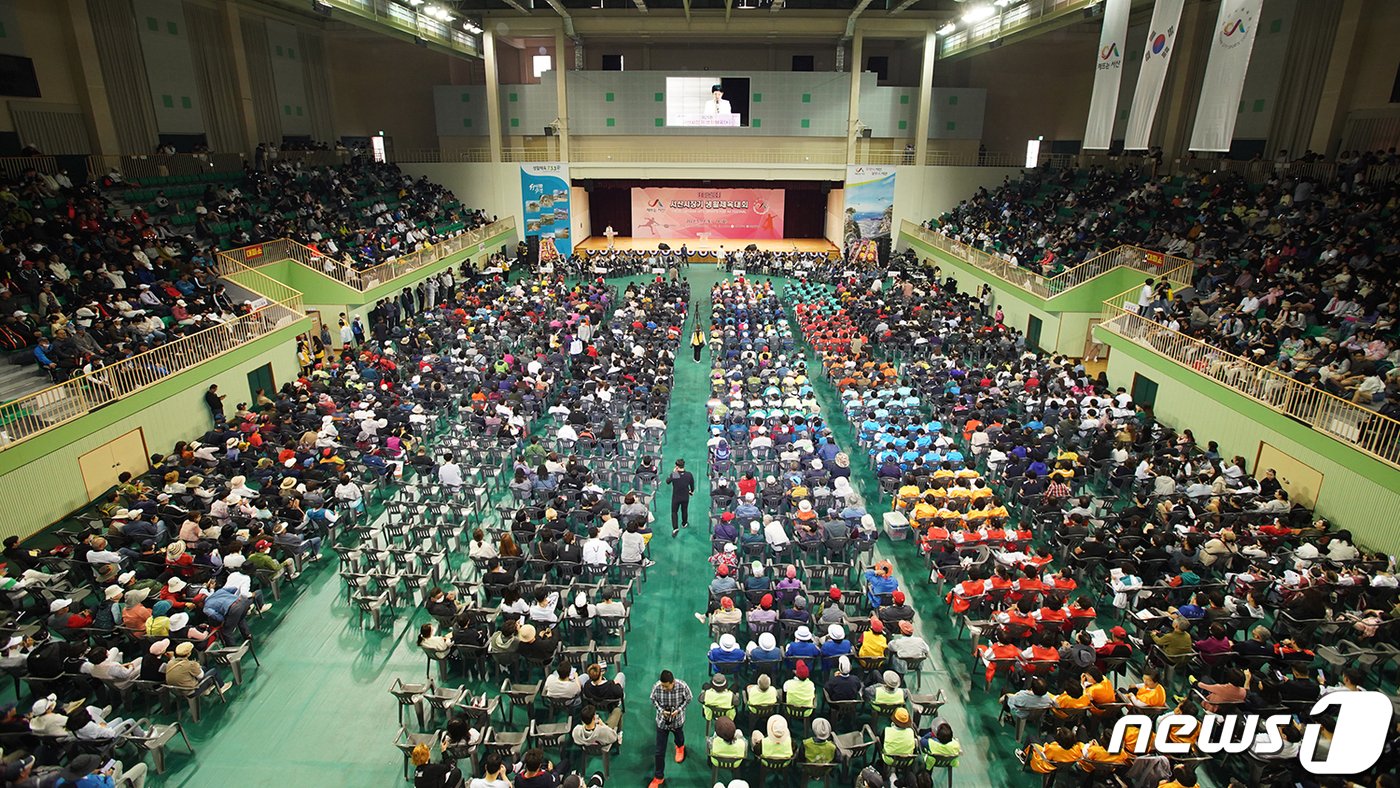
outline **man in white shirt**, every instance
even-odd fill
[[[1154,280],[1148,277],[1140,290],[1137,301],[1138,307],[1146,307],[1153,300],[1154,288]]]
[[[441,484],[451,487],[461,487],[463,484],[463,479],[460,467],[456,462],[453,454],[444,454],[443,463],[438,470],[438,477]]]
[[[590,528],[590,538],[583,543],[582,550],[582,558],[585,565],[600,566],[610,563],[613,553],[613,547],[598,536],[597,526]]]

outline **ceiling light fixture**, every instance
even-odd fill
[[[956,31],[956,24],[950,20],[936,31],[936,35],[941,36],[946,36],[951,34]]]
[[[976,24],[991,18],[997,14],[991,5],[979,5],[970,8],[963,14],[963,21],[969,24]]]

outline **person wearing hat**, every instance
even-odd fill
[[[56,695],[50,694],[37,700],[32,704],[29,719],[29,730],[39,736],[59,737],[66,733],[67,716],[60,712],[60,706]]]
[[[907,709],[900,707],[894,710],[891,719],[892,724],[886,727],[882,733],[881,760],[888,765],[895,763],[895,759],[916,754],[918,746],[918,739],[913,727],[911,717]]]
[[[169,615],[173,605],[168,601],[162,600],[156,602],[152,609],[152,614],[146,621],[145,633],[147,637],[166,637],[170,635],[170,620]]]
[[[72,639],[76,631],[90,627],[94,621],[93,615],[85,611],[74,610],[72,600],[64,598],[52,600],[49,606],[50,615],[47,620],[48,630],[66,639]]]
[[[784,650],[778,648],[774,634],[770,632],[761,632],[756,641],[751,641],[745,646],[750,661],[769,663],[784,659]]]
[[[866,570],[864,577],[867,589],[867,597],[872,608],[878,608],[889,603],[893,593],[899,589],[899,581],[893,577],[893,567],[890,561],[882,560],[877,562],[873,568]]]
[[[851,641],[847,639],[845,627],[838,624],[833,624],[828,627],[826,636],[821,643],[821,653],[823,657],[825,666],[829,671],[839,657],[853,654],[853,647]]]
[[[899,659],[895,662],[895,669],[903,674],[908,662],[928,658],[930,654],[929,644],[920,636],[915,634],[912,622],[908,620],[900,620],[897,624],[897,636],[890,639],[888,643],[890,653]]]
[[[197,692],[203,693],[217,688],[221,693],[226,692],[232,687],[232,682],[219,683],[219,675],[217,670],[212,668],[206,671],[193,656],[193,643],[183,642],[175,646],[174,656],[167,665],[164,675],[166,685],[186,694]]]
[[[838,659],[834,670],[823,686],[824,691],[832,700],[841,701],[859,700],[863,698],[865,688],[859,678],[853,675],[851,658],[844,656]]]
[[[887,659],[888,640],[885,635],[885,628],[882,622],[877,618],[871,618],[869,629],[861,635],[860,646],[856,656],[861,665],[868,667],[882,667]]]
[[[709,624],[717,624],[729,626],[736,626],[742,622],[742,612],[738,609],[731,596],[722,596],[716,609],[710,613],[708,620]],[[702,621],[706,620],[703,615],[696,613],[697,617]]]
[[[709,592],[712,598],[733,594],[738,591],[739,587],[728,564],[720,562],[715,571],[716,575],[709,585]],[[733,552],[733,543],[729,543],[724,546],[732,558]]]
[[[790,734],[787,720],[779,714],[773,714],[768,717],[764,732],[754,731],[752,735],[752,748],[755,755],[770,760],[782,760],[794,758],[794,742]]]
[[[724,673],[715,673],[702,691],[700,698],[705,718],[709,720],[719,717],[727,717],[732,719],[736,715],[735,702],[735,694]]]
[[[908,703],[908,691],[902,687],[902,682],[899,674],[891,670],[885,670],[880,675],[880,680],[866,687],[864,694],[867,701],[874,707],[887,707],[902,706]]]
[[[896,589],[890,595],[890,604],[880,607],[877,612],[877,616],[884,625],[886,632],[891,634],[899,631],[899,621],[913,621],[915,613],[912,607],[906,603],[906,593],[902,590]]]
[[[743,663],[746,658],[745,650],[741,649],[734,635],[729,633],[723,633],[717,643],[712,643],[708,656],[712,673],[722,672],[724,665],[735,665]]]
[[[833,731],[831,723],[823,717],[816,717],[811,721],[810,728],[812,735],[801,742],[801,758],[804,763],[823,764],[835,763],[837,756],[837,749],[833,740]]]
[[[755,679],[755,683],[748,685],[745,690],[745,704],[751,709],[757,707],[771,707],[779,703],[781,699],[780,691],[778,687],[773,686],[771,679],[767,674],[761,674]]]
[[[517,652],[522,658],[543,663],[552,658],[558,647],[558,639],[553,628],[538,629],[535,625],[526,623],[519,627]]]
[[[786,681],[783,686],[785,702],[790,707],[802,709],[815,709],[817,687],[810,678],[810,670],[806,660],[797,660],[794,669],[794,676]]]
[[[0,784],[17,787],[33,785],[31,778],[33,769],[36,759],[32,756],[24,756],[7,762],[0,765]],[[12,716],[14,711],[13,703],[6,714]]]

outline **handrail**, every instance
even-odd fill
[[[936,231],[929,230],[907,219],[902,224],[901,233],[913,236],[938,249],[956,257],[1020,289],[1044,299],[1052,299],[1098,276],[1120,267],[1132,268],[1184,285],[1191,283],[1194,263],[1187,259],[1130,245],[1122,245],[1096,256],[1053,277],[1041,276],[999,255],[981,250]]]
[[[154,178],[201,176],[241,172],[246,158],[240,153],[200,153],[196,154],[144,154],[90,155],[87,160],[88,176],[96,180],[113,170],[119,172],[128,183],[138,184]]]
[[[1165,326],[1139,314],[1136,310],[1137,288],[1104,300],[1102,328],[1179,364],[1222,385],[1392,466],[1400,468],[1400,421],[1292,378],[1284,372],[1267,367]]]
[[[42,174],[57,174],[60,169],[56,156],[40,155],[38,156],[24,156],[0,157],[0,175],[7,179],[14,179],[30,169]]]
[[[459,234],[437,244],[366,269],[356,269],[321,253],[317,250],[288,239],[283,239],[232,251],[235,257],[246,261],[246,252],[259,246],[275,246],[277,254],[257,255],[269,261],[290,259],[315,270],[359,292],[363,293],[411,273],[515,228],[514,216],[508,216],[493,223]]]
[[[252,311],[233,320],[206,328],[33,393],[0,405],[0,452],[156,383],[275,331],[305,316],[301,293],[244,266],[228,256],[220,255],[215,265],[216,273],[261,297],[250,304]]]

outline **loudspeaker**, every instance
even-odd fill
[[[861,131],[861,137],[865,139],[871,139],[873,136],[873,129],[866,128]]]
[[[545,137],[551,137],[555,136],[555,129],[551,126],[546,126],[543,133]]]
[[[887,267],[891,256],[891,240],[890,236],[880,236],[875,239],[877,247],[878,260],[881,267]]]
[[[539,261],[540,241],[538,234],[526,236],[527,250],[525,263],[533,267],[538,265]]]

